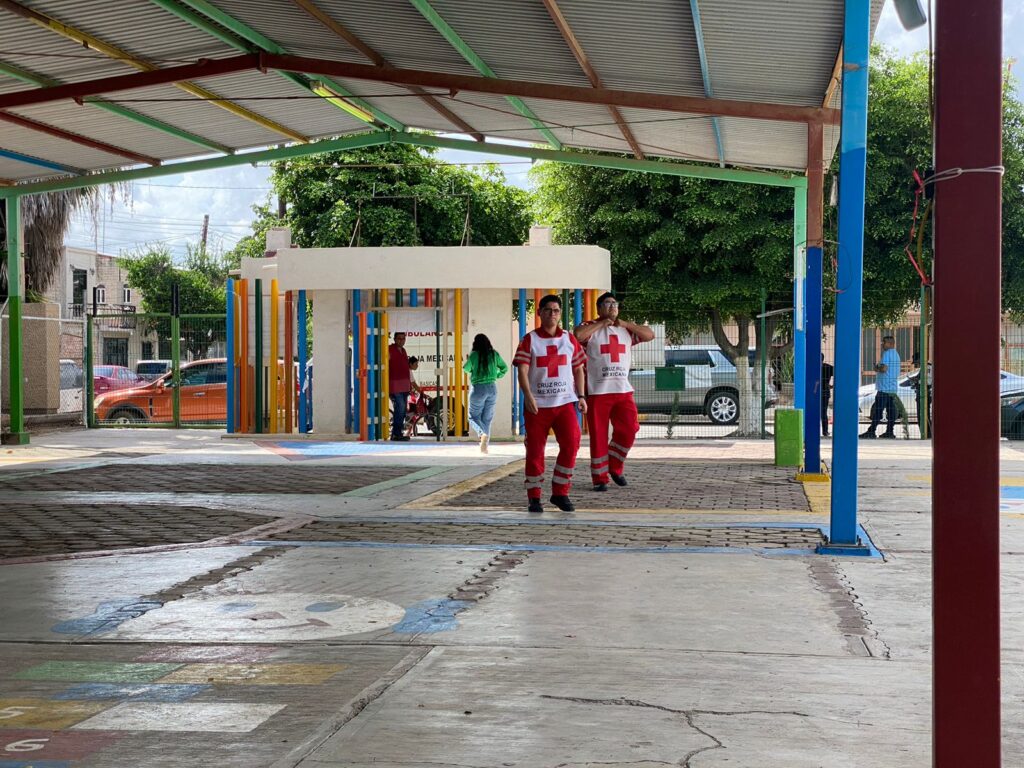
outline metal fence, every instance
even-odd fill
[[[92,426],[218,427],[226,424],[227,392],[225,319],[223,315],[181,315],[115,312],[87,316],[86,378],[88,389],[88,423]]]
[[[29,313],[22,317],[24,390],[23,401],[26,414],[47,416],[64,415],[80,423],[85,421],[84,321],[71,318],[45,315],[36,317]],[[6,414],[9,410],[9,383],[6,377],[8,324],[7,301],[0,306],[0,408]]]

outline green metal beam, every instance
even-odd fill
[[[0,187],[0,199],[65,189],[80,188],[199,171],[309,156],[328,152],[361,148],[391,143],[459,150],[630,171],[636,171],[750,184],[806,189],[806,177],[793,174],[750,171],[680,163],[661,160],[638,160],[616,155],[606,155],[566,150],[557,151],[538,147],[526,147],[444,138],[422,133],[378,132],[236,155],[163,165],[158,167],[100,173],[79,177],[4,187]]]
[[[16,196],[6,199],[6,237],[8,296],[8,363],[6,368],[8,380],[10,427],[11,436],[7,440],[13,444],[25,444],[29,442],[29,436],[25,431],[23,394],[24,390],[23,361],[21,267],[20,261],[21,247],[19,215],[20,198]]]
[[[424,16],[456,51],[480,73],[486,77],[498,79],[496,74],[437,12],[430,4],[428,0],[410,0],[411,4]],[[507,100],[520,114],[532,123],[535,127],[555,149],[562,150],[562,144],[556,137],[520,98],[509,96]]]
[[[292,145],[256,152],[162,165],[157,167],[98,173],[79,177],[4,187],[0,187],[0,199],[60,190],[81,188],[121,182],[133,181],[184,173],[296,158],[342,150],[355,149],[389,143],[393,135],[389,132],[375,132],[337,139]],[[477,142],[468,142],[479,147]]]
[[[235,151],[232,148],[189,132],[177,127],[97,97],[86,97],[83,102],[147,126],[210,150],[231,154]],[[40,87],[53,87],[63,83],[52,78],[40,76],[0,60],[0,73],[21,81]]]
[[[639,160],[616,155],[606,155],[563,150],[559,151],[533,147],[524,147],[493,143],[488,143],[482,146],[476,142],[438,137],[427,134],[412,133],[392,136],[391,140],[398,143],[477,152],[629,171],[638,171],[669,175],[790,188],[806,188],[806,177],[792,174],[751,171],[680,163],[663,160]]]
[[[222,11],[205,0],[151,0],[156,5],[240,51],[249,52],[261,51],[288,56],[288,51],[256,30]],[[353,94],[338,82],[324,77],[317,78],[347,100],[370,113],[383,124],[397,131],[406,131],[406,125]],[[281,76],[312,93],[310,78],[300,74],[275,70]],[[371,127],[380,130],[376,125]]]

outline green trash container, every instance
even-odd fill
[[[782,467],[798,467],[803,465],[803,429],[804,413],[802,409],[775,409],[775,465]]]

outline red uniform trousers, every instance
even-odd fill
[[[568,495],[581,437],[575,403],[569,403],[549,408],[539,407],[537,415],[525,410],[526,441],[525,483],[529,499],[540,499],[545,471],[545,448],[549,430],[553,429],[559,448],[552,481],[552,495]]]
[[[626,393],[592,394],[587,399],[587,420],[590,439],[591,469],[593,484],[609,483],[609,470],[618,475],[623,474],[623,466],[628,452],[634,443],[639,427],[638,414],[632,391]],[[612,437],[609,443],[609,421],[612,427]]]

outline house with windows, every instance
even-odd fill
[[[140,293],[127,284],[127,273],[121,269],[118,257],[85,248],[63,246],[61,270],[44,296],[46,301],[59,305],[61,318],[67,320],[80,320],[95,310],[98,315],[116,315],[102,323],[102,330],[97,346],[95,364],[128,366],[130,361],[160,357],[160,343],[155,332],[139,325],[133,316],[139,311],[142,300]],[[63,348],[66,343],[62,341],[61,357],[82,360],[82,349]],[[74,336],[64,334],[68,339],[68,344],[75,346]]]

